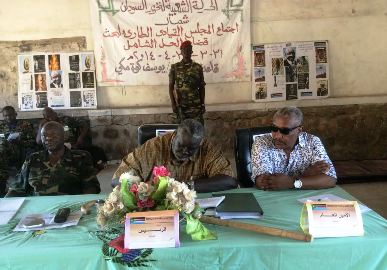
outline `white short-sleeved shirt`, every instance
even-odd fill
[[[293,177],[300,177],[308,167],[318,161],[324,161],[329,165],[329,169],[325,174],[337,179],[335,170],[331,161],[320,139],[315,136],[302,131],[298,138],[298,142],[290,154],[289,161],[288,163],[285,151],[276,147],[275,147],[271,133],[260,136],[256,138],[252,146],[252,154],[251,158],[252,166],[252,181],[255,182],[255,178],[259,175],[264,174],[283,173]]]

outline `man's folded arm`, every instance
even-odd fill
[[[238,186],[237,182],[235,178],[228,175],[223,174],[219,174],[212,177],[207,177],[194,180],[194,190],[200,193],[220,191],[237,188]]]

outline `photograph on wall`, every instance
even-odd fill
[[[317,83],[317,96],[327,96],[328,94],[328,84],[327,80],[318,80]]]
[[[82,82],[83,88],[95,88],[94,79],[94,73],[92,72],[82,72]]]
[[[60,60],[60,55],[58,54],[51,54],[53,55],[48,55],[49,66],[49,70],[52,71],[59,70],[61,69]]]
[[[266,83],[258,83],[257,85],[256,83],[256,87],[255,98],[258,99],[266,99],[267,95],[267,87]]]
[[[39,74],[34,74],[35,87],[35,91],[47,91],[46,73],[37,73]]]
[[[265,51],[263,46],[259,47],[258,46],[254,52],[254,66],[257,67],[261,67],[265,66]]]
[[[21,105],[23,110],[29,110],[33,109],[33,94],[24,94],[23,96],[22,94],[21,100],[22,98],[22,103]]]
[[[34,72],[45,72],[46,70],[46,62],[45,64],[46,55],[35,55],[33,56],[34,68]],[[19,68],[19,73],[20,71],[20,66]]]
[[[58,70],[53,70],[55,71],[49,71],[50,77],[50,88],[63,88],[62,77],[62,71]]]
[[[83,91],[83,106],[86,107],[94,107],[96,105],[95,102],[96,98],[95,95],[95,91]]]
[[[254,72],[255,82],[261,82],[265,81],[265,68],[254,68]]]
[[[19,88],[24,92],[28,91],[32,91],[34,90],[33,79],[33,75],[29,73],[27,74],[20,74],[19,77]]]
[[[79,108],[85,108],[89,109],[97,107],[95,71],[95,62],[93,52],[32,52],[18,55],[17,64],[18,62],[18,97],[19,107],[21,111],[39,110],[45,106],[55,107],[60,109]]]
[[[79,71],[79,55],[77,54],[73,55],[70,55],[69,58],[69,67],[71,71]]]
[[[31,71],[31,56],[23,56],[25,57],[20,57],[19,60],[19,67],[21,67],[21,73],[30,73]]]
[[[92,54],[81,54],[82,71],[91,71],[95,70],[94,59],[94,55]]]
[[[48,103],[50,107],[57,108],[61,108],[65,107],[65,98],[63,89],[54,89],[48,92]]]
[[[81,91],[70,91],[70,107],[82,107],[82,98]]]
[[[268,101],[311,99],[324,98],[329,96],[329,75],[328,52],[328,41],[304,41],[302,42],[288,42],[252,45],[252,63],[254,63],[252,67],[252,99],[257,102]],[[261,84],[266,86],[265,90],[265,94],[258,89]],[[260,60],[263,55],[265,60]]]
[[[48,106],[47,93],[43,92],[39,93],[36,93],[36,108],[43,108],[47,106]]]

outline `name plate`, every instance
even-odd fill
[[[166,210],[164,211],[158,211],[136,212],[126,214],[125,227],[125,235],[124,244],[125,248],[130,249],[150,248],[173,247],[180,247],[179,234],[179,212],[176,210]]]
[[[364,234],[363,223],[361,214],[358,203],[355,201],[314,201],[310,202],[306,202],[303,207],[300,220],[300,225],[304,232],[310,234],[314,237],[335,237],[358,236],[363,236]]]

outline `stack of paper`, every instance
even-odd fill
[[[6,224],[11,220],[23,203],[25,199],[26,198],[8,198],[4,199],[0,199],[0,225],[2,225]]]

